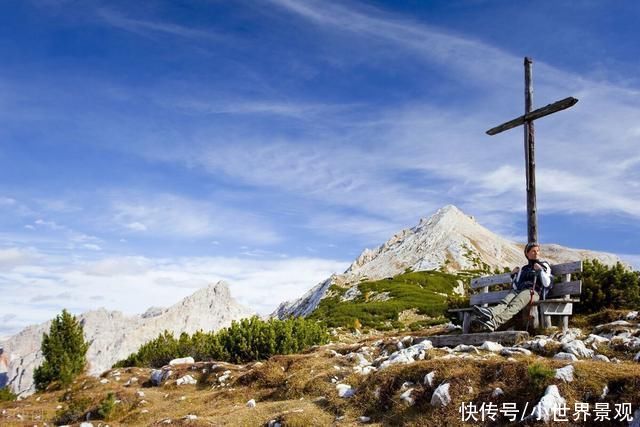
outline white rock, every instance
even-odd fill
[[[574,341],[581,337],[583,335],[581,330],[578,328],[571,328],[567,330],[560,333],[556,335],[556,339],[560,341],[561,344],[570,343],[568,342]]]
[[[531,351],[525,348],[519,347],[504,347],[500,352],[501,355],[507,357],[513,356],[517,354],[521,354],[527,356],[533,355]]]
[[[427,386],[432,387],[434,382],[435,376],[435,371],[432,371],[425,375],[423,383],[426,385],[429,385]]]
[[[183,358],[179,358],[171,360],[169,363],[170,366],[186,364],[194,364],[195,362],[193,357],[185,357]]]
[[[139,390],[139,391],[136,392],[136,396],[140,398],[145,397],[145,393],[144,392]]]
[[[631,337],[625,345],[629,350],[636,350],[640,349],[640,337]]]
[[[388,359],[381,364],[379,368],[381,370],[386,368],[395,364],[407,364],[412,363],[422,355],[423,359],[426,351],[433,348],[431,341],[426,340],[407,348],[398,351],[391,354]]]
[[[557,369],[555,374],[555,378],[560,379],[565,382],[572,382],[574,378],[573,376],[574,372],[575,369],[573,365],[568,365],[564,367]]]
[[[149,413],[149,410],[145,409],[144,409],[140,411],[142,412],[140,413],[144,414]]]
[[[451,403],[451,398],[449,392],[450,383],[443,383],[437,387],[433,394],[430,402],[432,406],[441,407],[446,406]]]
[[[180,386],[181,385],[192,385],[197,384],[197,380],[193,378],[193,377],[189,375],[185,375],[185,376],[176,380],[176,385]]]
[[[343,303],[345,301],[349,301],[353,300],[361,295],[361,290],[360,292],[359,288],[357,284],[348,289],[340,298],[340,299]]]
[[[136,377],[132,377],[123,385],[126,386],[132,386],[130,385],[134,384],[138,383],[138,378]]]
[[[600,399],[603,400],[605,399],[609,392],[608,386],[606,384],[603,388],[602,394],[600,395]]]
[[[578,360],[576,356],[574,354],[562,352],[560,352],[553,356],[554,361],[555,360],[567,360],[573,362],[577,361]]]
[[[598,354],[593,356],[593,360],[598,361],[606,362],[609,363],[611,362],[609,358],[607,356]]]
[[[268,422],[268,427],[281,427],[281,423],[274,419]]]
[[[354,372],[359,374],[362,375],[368,375],[373,372],[374,372],[378,369],[373,366],[368,366],[360,367],[362,366],[358,366],[354,367]]]
[[[415,399],[412,396],[413,388],[409,388],[404,392],[400,395],[400,399],[408,405],[411,406],[415,403]]]
[[[346,356],[349,360],[357,362],[356,363],[356,365],[362,367],[371,365],[371,362],[370,362],[365,358],[363,354],[359,353],[350,353]]]
[[[105,378],[104,378],[100,380],[100,384],[108,384],[109,382],[110,381]]]
[[[504,394],[503,390],[499,387],[496,387],[493,391],[491,395],[491,397],[496,398],[500,396],[504,395]]]
[[[479,354],[478,350],[475,346],[471,345],[460,344],[453,349],[454,352],[473,352],[477,354]]]
[[[402,384],[400,390],[403,391],[408,389],[414,385],[414,383],[412,382],[407,381]]]
[[[341,383],[336,385],[336,388],[338,392],[338,396],[342,398],[349,398],[355,395],[355,389],[353,389],[350,385]]]
[[[590,334],[587,339],[583,340],[586,345],[590,345],[592,348],[597,349],[598,346],[601,345],[609,343],[610,339],[605,337],[599,336],[601,335]]]
[[[564,352],[570,353],[574,355],[579,358],[592,358],[594,354],[594,351],[590,349],[587,349],[583,341],[577,340],[567,342],[562,345],[562,348]]]
[[[247,401],[246,406],[249,408],[254,408],[256,407],[256,403],[255,399],[249,399],[251,400]]]
[[[638,352],[635,356],[633,360],[636,362],[640,362],[640,352]]]
[[[226,380],[230,378],[231,372],[230,370],[227,370],[223,372],[223,373],[218,379],[218,380],[220,383],[224,383]],[[284,372],[284,368],[282,366],[283,370]]]
[[[639,312],[637,311],[630,311],[625,317],[626,320],[634,320],[638,318],[639,314]]]
[[[362,423],[366,423],[370,422],[371,418],[366,416],[360,416],[358,419],[359,422]]]
[[[82,422],[80,425],[80,427],[93,427],[93,424],[89,422]]]
[[[496,353],[500,352],[504,347],[500,344],[492,341],[485,341],[480,348],[482,350],[488,351]]]
[[[183,419],[188,420],[196,420],[199,418],[195,415],[193,414],[189,414],[185,416],[184,415]]]
[[[462,329],[461,326],[453,324],[454,323],[448,322],[444,327],[447,332],[454,331],[452,330]],[[463,288],[462,294],[464,295],[464,290]],[[455,288],[454,291],[455,293]]]
[[[532,413],[528,418],[543,420],[547,422],[553,419],[554,413],[560,408],[566,404],[566,400],[559,394],[558,386],[554,385],[549,385],[546,389],[544,395],[533,409]]]
[[[142,401],[138,402],[138,405],[144,405],[148,403],[146,400],[140,400]]]

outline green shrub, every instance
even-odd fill
[[[143,345],[137,352],[132,354],[124,360],[118,362],[114,367],[144,366],[161,367],[167,364],[171,359],[190,356],[199,361],[208,359],[238,363],[267,359],[276,354],[288,354],[300,352],[313,345],[328,343],[328,334],[326,326],[318,321],[300,318],[293,318],[284,320],[272,319],[265,321],[255,316],[250,318],[232,322],[231,326],[214,333],[197,332],[190,336],[184,333],[176,340],[170,332],[166,331],[155,339]]]
[[[537,390],[540,390],[546,387],[547,383],[550,379],[554,378],[555,374],[555,370],[543,364],[539,363],[534,363],[528,367],[529,384]]]
[[[17,395],[11,391],[11,390],[7,385],[6,387],[0,388],[0,402],[5,401],[13,401],[17,400]]]
[[[79,399],[71,398],[66,406],[60,409],[56,412],[55,421],[56,425],[65,425],[75,423],[85,419],[85,414],[89,409],[92,401],[88,398]]]
[[[90,344],[84,341],[83,328],[76,318],[65,310],[52,321],[49,334],[44,333],[41,345],[41,350],[44,357],[44,363],[34,370],[34,380],[37,391],[42,391],[53,382],[58,382],[63,385],[69,385],[75,377],[84,371],[86,363],[86,353]]]
[[[619,262],[612,266],[607,266],[596,260],[588,260],[583,262],[583,272],[576,275],[575,279],[581,279],[583,284],[581,303],[577,305],[576,311],[580,313],[594,313],[606,308],[622,309],[627,308],[637,308],[640,304],[640,273],[627,268]]]
[[[105,399],[100,402],[98,409],[98,413],[105,421],[109,421],[114,413],[116,408],[116,398],[114,394],[110,392]]]

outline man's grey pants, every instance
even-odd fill
[[[509,320],[529,304],[530,301],[537,302],[540,298],[537,292],[533,292],[533,300],[532,298],[530,289],[526,289],[518,292],[513,290],[503,298],[499,304],[488,308],[491,310],[493,317],[493,321],[496,329]]]

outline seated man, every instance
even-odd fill
[[[498,305],[491,307],[474,306],[473,308],[475,321],[491,331],[496,330],[529,304],[540,300],[540,294],[548,288],[551,284],[551,268],[547,261],[539,261],[540,251],[540,246],[536,243],[528,243],[525,248],[525,255],[529,263],[521,268],[516,267],[512,272],[512,289]]]

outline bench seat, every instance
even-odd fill
[[[579,303],[582,290],[581,280],[571,281],[571,274],[582,272],[582,261],[553,265],[551,267],[554,278],[560,278],[560,282],[554,284],[546,299],[530,304],[530,314],[533,318],[533,328],[543,325],[546,329],[552,326],[552,316],[561,318],[564,331],[568,328],[568,320],[573,312],[573,303]],[[457,313],[463,325],[463,333],[468,334],[470,329],[472,306],[480,305],[485,307],[499,303],[511,290],[488,291],[490,287],[511,283],[511,276],[509,272],[501,274],[476,278],[471,281],[471,288],[481,291],[470,296],[470,307],[450,309],[447,311]]]

